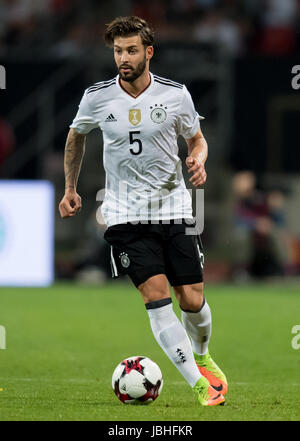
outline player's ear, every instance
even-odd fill
[[[153,57],[154,51],[154,50],[153,46],[147,46],[146,49],[146,56],[147,60],[149,60]]]

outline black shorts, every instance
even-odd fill
[[[105,233],[104,237],[111,246],[111,259],[112,277],[115,278],[125,274],[129,276],[135,285],[137,287],[151,277],[158,274],[165,274],[168,279],[171,286],[177,286],[197,283],[203,281],[203,270],[204,258],[203,249],[200,236],[197,232],[195,224],[182,220],[181,224],[175,223],[179,221],[170,220],[168,224],[160,222],[156,224],[127,223],[115,225],[108,228]]]

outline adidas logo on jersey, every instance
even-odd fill
[[[115,115],[111,114],[106,118],[105,122],[117,122],[117,119],[113,116]]]

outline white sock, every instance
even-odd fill
[[[146,304],[147,311],[150,319],[151,326],[154,336],[158,343],[172,362],[190,385],[192,387],[194,386],[201,376],[196,364],[194,358],[190,341],[186,332],[180,321],[173,310],[171,297],[157,301],[151,302]]]
[[[211,317],[211,312],[208,304],[204,299],[204,303],[199,311],[195,312],[188,311],[182,310],[182,322],[184,327],[191,339],[193,351],[199,355],[204,355],[208,350],[208,346],[211,333],[212,322]]]

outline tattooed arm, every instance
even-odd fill
[[[59,210],[62,218],[71,217],[75,215],[81,208],[81,197],[77,194],[76,189],[78,179],[85,150],[85,135],[80,134],[71,128],[68,134],[65,149],[64,161],[65,183],[65,193],[59,205]]]

